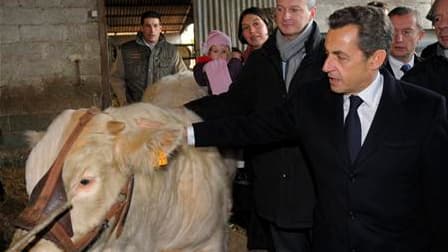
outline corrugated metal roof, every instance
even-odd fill
[[[162,28],[164,33],[175,33],[180,34],[185,28],[189,24],[193,23],[193,17],[192,0],[106,0],[106,16],[109,33],[137,32],[139,30],[140,22],[140,16],[143,12],[151,10],[159,12],[161,15]]]

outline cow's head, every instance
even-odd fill
[[[117,203],[129,187],[130,178],[134,175],[154,172],[155,168],[160,165],[159,160],[161,154],[170,155],[182,141],[183,128],[181,124],[174,122],[173,117],[167,113],[153,106],[147,104],[141,109],[142,105],[136,105],[121,109],[111,110],[107,113],[96,112],[88,122],[81,129],[60,161],[57,153],[63,152],[64,147],[73,137],[73,133],[79,125],[79,119],[86,115],[86,110],[69,111],[61,115],[66,120],[55,120],[42,139],[33,149],[27,162],[27,183],[34,187],[30,200],[33,204],[27,208],[19,219],[23,227],[38,224],[51,214],[47,212],[36,214],[34,203],[44,201],[56,205],[49,208],[56,209],[66,201],[72,204],[71,210],[57,217],[50,226],[39,234],[38,238],[50,230],[51,225],[58,226],[63,229],[75,246],[64,247],[64,241],[59,241],[55,244],[47,241],[37,242],[36,247],[43,251],[72,250],[83,249],[75,243],[85,238],[87,233],[100,228],[101,239],[107,239],[109,233],[116,231],[103,226],[105,218],[110,214],[110,209],[115,207]],[[142,128],[137,126],[135,120],[142,117],[149,118],[167,123],[166,127],[155,129]],[[52,178],[53,168],[49,169],[55,161],[62,162],[60,176]],[[56,192],[52,196],[55,201],[41,198],[49,195],[42,195],[43,191]],[[54,180],[55,187],[50,190],[44,186],[50,180]],[[119,215],[108,220],[115,223],[119,222]],[[64,219],[71,221],[63,223]],[[29,215],[33,220],[28,220]],[[109,223],[109,227],[114,226]]]

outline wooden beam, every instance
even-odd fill
[[[98,14],[98,27],[99,25],[98,33],[100,45],[101,65],[101,109],[104,109],[110,106],[112,102],[110,82],[109,81],[109,69],[108,52],[107,31],[107,27],[105,5],[105,0],[97,0]]]
[[[136,8],[134,7],[143,8],[155,8],[153,7],[162,8],[183,7],[185,8],[192,5],[190,4],[166,4],[162,3],[154,4],[147,5],[149,4],[142,4],[136,3],[138,4],[128,3],[122,3],[124,4],[119,3],[121,4],[107,4],[106,6],[107,8],[114,7],[129,7]]]
[[[130,18],[136,18],[140,19],[141,15],[142,14],[135,15],[117,14],[109,14],[105,16],[108,18],[119,18],[123,17]],[[188,11],[180,13],[163,14],[162,17],[181,17],[185,16]]]

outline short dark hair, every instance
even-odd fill
[[[392,39],[392,26],[389,19],[380,8],[369,6],[353,6],[337,10],[329,17],[328,21],[330,29],[334,29],[341,28],[347,25],[355,25],[359,28],[358,33],[359,42],[358,46],[367,58],[368,57],[378,50],[384,50],[388,53]]]
[[[374,1],[367,3],[367,6],[371,6],[380,8],[385,9],[387,9],[387,4],[383,2],[377,1]]]
[[[153,11],[146,11],[148,12],[144,12],[141,16],[141,25],[145,24],[144,23],[144,20],[147,18],[155,18],[159,19],[159,23],[161,21],[161,17],[160,13]]]
[[[388,14],[389,18],[393,17],[394,16],[402,16],[406,15],[411,14],[416,18],[416,24],[419,29],[422,29],[421,20],[420,14],[419,14],[417,10],[407,7],[402,6],[398,6],[390,11]]]
[[[242,22],[243,19],[246,15],[250,14],[255,15],[261,18],[267,27],[268,32],[269,36],[272,33],[273,29],[273,23],[271,15],[268,15],[267,11],[259,8],[257,7],[250,7],[242,11],[239,18],[238,29],[238,38],[241,43],[246,44],[247,44],[247,42],[243,35]]]

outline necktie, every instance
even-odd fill
[[[351,162],[352,163],[354,162],[358,153],[361,148],[361,126],[359,117],[357,111],[358,107],[362,104],[363,100],[358,96],[352,95],[349,97],[350,101],[350,106],[348,114],[345,121],[345,125],[344,130],[345,134]]]
[[[407,73],[411,68],[412,67],[408,64],[403,64],[400,69],[403,73]]]

